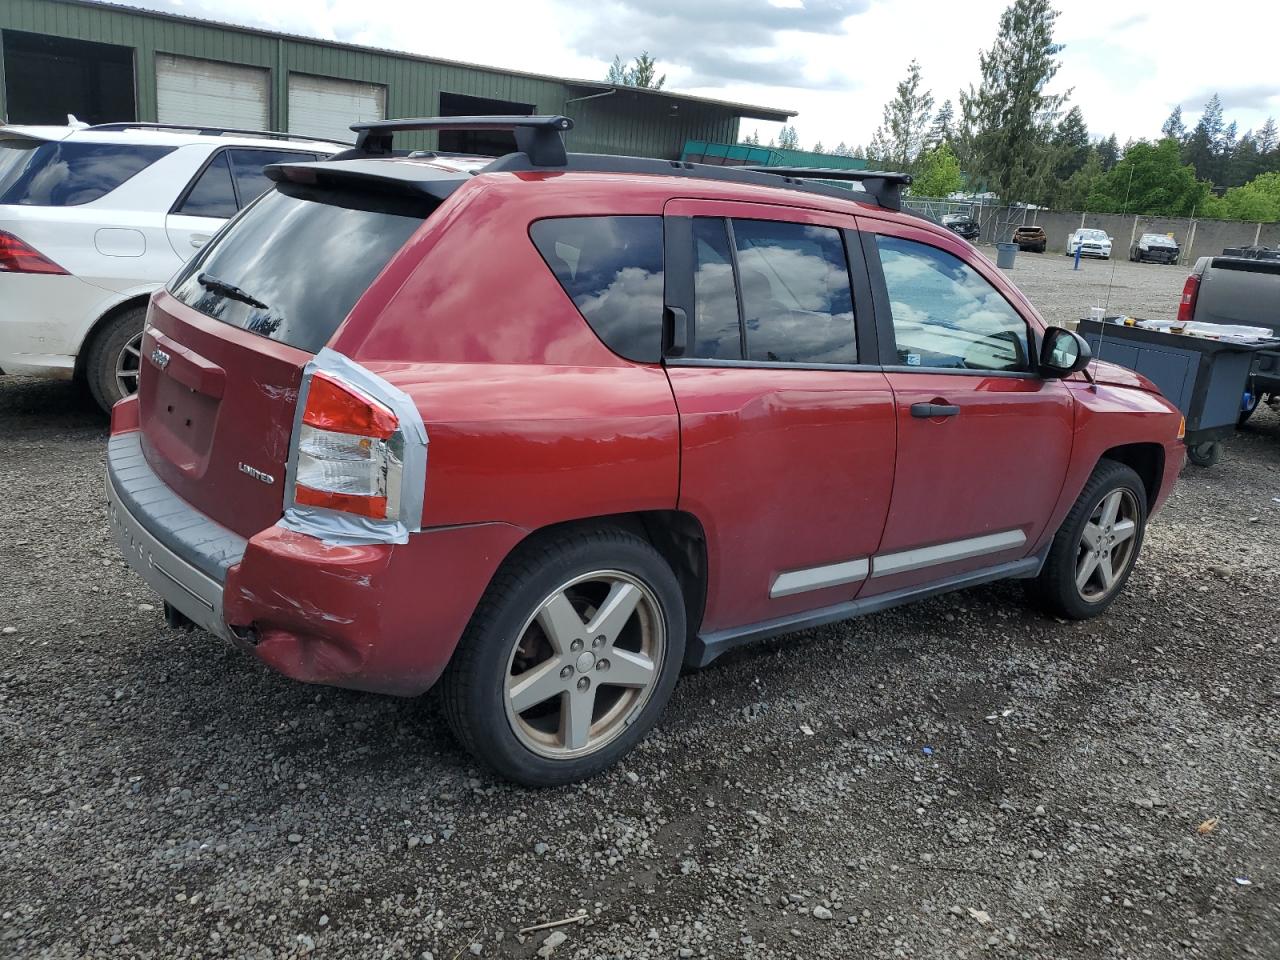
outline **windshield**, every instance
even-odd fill
[[[1161,235],[1145,234],[1142,238],[1143,242],[1166,245],[1171,245],[1175,242],[1171,238]]]
[[[4,139],[0,141],[0,204],[44,206],[69,206],[87,203],[99,199],[174,149],[168,146]]]
[[[1101,241],[1109,239],[1107,235],[1103,230],[1082,230],[1078,232],[1081,239],[1088,240],[1097,240]]]
[[[210,317],[313,353],[324,347],[363,293],[434,208],[434,203],[393,195],[311,190],[290,185],[268,192],[241,215],[172,280],[170,290],[176,298]]]

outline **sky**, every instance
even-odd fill
[[[163,0],[132,0],[131,5],[256,27],[557,76],[602,80],[615,53],[627,59],[645,50],[657,58],[669,90],[799,112],[793,122],[803,147],[867,144],[911,59],[917,58],[938,106],[978,79],[978,52],[992,45],[1006,0],[486,0],[482,3],[419,0]],[[1110,0],[1062,0],[1055,38],[1065,46],[1051,92],[1071,91],[1069,103],[1080,106],[1093,137],[1152,138],[1176,104],[1190,127],[1213,91],[1222,96],[1227,122],[1235,119],[1241,133],[1280,113],[1280,80],[1275,71],[1275,38],[1280,30],[1280,6],[1264,0]],[[780,124],[743,120],[742,136],[758,131],[763,143],[779,134]]]

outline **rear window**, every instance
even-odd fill
[[[44,206],[70,206],[84,204],[101,198],[174,149],[168,146],[92,143],[70,141],[0,140],[0,204]]]
[[[600,216],[542,220],[533,224],[529,232],[536,247],[564,289],[600,339],[616,353],[633,361],[654,362],[660,359],[663,300],[663,233],[661,216]]]
[[[312,190],[283,184],[250,207],[178,274],[169,288],[175,297],[203,314],[309,352],[319,352],[383,268],[435,207],[433,203],[400,196]]]

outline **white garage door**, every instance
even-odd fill
[[[156,55],[158,117],[160,122],[256,130],[269,130],[269,74],[267,69],[163,54]]]
[[[385,119],[386,88],[381,85],[300,74],[290,74],[288,94],[289,132],[302,135],[334,139],[350,143],[355,137],[349,126],[356,122]]]

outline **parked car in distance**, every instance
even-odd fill
[[[1047,236],[1042,227],[1031,225],[1016,227],[1011,240],[1016,243],[1020,250],[1039,253],[1044,253],[1047,246]]]
[[[1067,256],[1074,256],[1078,246],[1082,257],[1095,257],[1105,259],[1110,259],[1112,248],[1112,238],[1104,231],[1099,229],[1081,228],[1070,235],[1067,242],[1065,252]]]
[[[138,123],[119,123],[94,126],[0,126],[0,361],[0,374],[66,379],[82,377],[103,410],[136,389],[143,322],[148,297],[217,232],[224,222],[270,186],[262,167],[276,162],[316,160],[338,152],[343,146],[299,137]]]
[[[445,716],[461,743],[502,775],[526,784],[561,784],[592,775],[627,754],[656,722],[684,664],[702,666],[739,645],[999,578],[1025,578],[1041,605],[1061,618],[1093,618],[1112,604],[1134,567],[1147,521],[1169,494],[1183,461],[1178,412],[1140,375],[1090,358],[1077,334],[1050,326],[984,256],[940,226],[899,209],[904,177],[881,174],[854,191],[775,173],[563,152],[564,117],[392,120],[362,126],[354,158],[268,167],[276,186],[240,215],[151,299],[139,391],[113,408],[106,490],[114,536],[132,567],[163,597],[170,624],[201,626],[297,680],[412,696],[440,682]],[[466,126],[513,129],[523,149],[502,158],[391,157],[392,131]]]
[[[1249,326],[1269,329],[1280,338],[1280,259],[1265,248],[1251,248],[1236,255],[1198,258],[1184,284],[1177,319],[1181,322],[1201,322]],[[1280,350],[1264,350],[1255,355],[1247,392],[1242,401],[1239,424],[1246,423],[1262,400],[1276,401],[1280,396]]]
[[[979,223],[968,214],[947,214],[942,217],[942,223],[948,230],[967,240],[973,241],[979,237],[981,232]]]
[[[1179,244],[1172,237],[1161,234],[1145,233],[1131,247],[1129,259],[1134,262],[1150,262],[1170,264],[1176,263],[1180,254]]]

